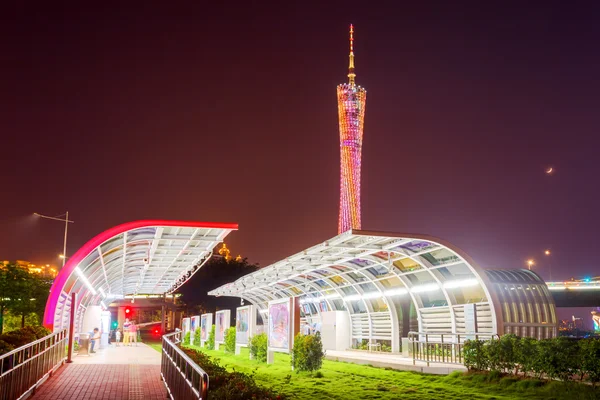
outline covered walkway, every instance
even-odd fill
[[[143,343],[138,343],[137,347],[111,346],[88,356],[74,356],[72,364],[66,364],[44,383],[32,398],[37,400],[72,399],[91,399],[102,400],[106,399],[125,400],[141,399],[150,400],[166,398],[166,389],[161,379],[160,370],[161,356],[159,352]]]

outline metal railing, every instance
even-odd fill
[[[189,399],[201,399],[206,400],[209,386],[209,379],[208,374],[188,357],[178,346],[182,339],[182,331],[178,330],[175,332],[162,336],[162,348],[161,375],[167,389],[170,398],[174,400]]]
[[[0,357],[0,400],[13,400],[25,398],[34,392],[37,387],[60,366],[66,361],[67,330],[65,329],[8,352]]]
[[[445,333],[438,333],[410,332],[408,333],[409,347],[412,352],[413,362],[413,366],[418,361],[426,362],[428,367],[431,362],[453,364],[464,364],[463,346],[467,340],[486,340],[497,339],[499,335],[473,333],[469,334]]]

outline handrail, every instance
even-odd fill
[[[414,332],[410,331],[408,337],[413,359],[413,366],[418,361],[425,361],[428,367],[431,362],[454,364],[464,364],[463,346],[467,340],[490,340],[499,338],[497,334],[481,333],[463,333],[441,332]]]
[[[169,396],[172,400],[189,399],[198,399],[206,400],[208,395],[209,383],[209,375],[178,347],[183,332],[178,329],[174,332],[162,336],[162,347],[161,376],[167,389]]]
[[[0,399],[7,400],[21,399],[34,392],[36,388],[64,362],[66,358],[65,350],[67,338],[67,329],[51,334],[20,347],[0,356]]]

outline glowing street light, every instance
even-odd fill
[[[34,215],[39,217],[42,218],[60,221],[65,223],[64,240],[63,253],[59,256],[63,261],[62,267],[63,266],[64,267],[66,260],[67,256],[66,255],[67,235],[68,229],[68,223],[74,223],[74,221],[69,220],[69,215],[68,210],[65,215],[65,218],[59,218],[63,216],[53,217],[40,214],[36,212]]]
[[[545,250],[544,253],[547,257],[548,256],[551,254],[550,250]]]
[[[533,259],[528,259],[530,260],[527,260],[528,269],[531,270],[531,267],[535,264]]]

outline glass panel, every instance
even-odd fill
[[[358,282],[362,282],[367,280],[364,276],[354,272],[348,272],[349,273],[342,275],[345,277],[347,277],[351,280],[349,281]]]
[[[422,268],[417,262],[409,258],[402,258],[404,259],[397,260],[393,262],[393,264],[396,268],[402,272],[408,272],[418,270]]]
[[[398,248],[405,250],[408,254],[412,254],[421,252],[432,248],[437,247],[437,245],[433,243],[425,241],[416,240],[400,246]]]
[[[364,293],[377,292],[379,292],[378,291],[375,285],[371,283],[363,283],[365,284],[360,284],[359,286],[362,290]]]
[[[430,253],[422,254],[421,257],[427,260],[431,265],[435,266],[453,262],[456,262],[460,260],[457,255],[447,249],[443,249],[435,250]]]

